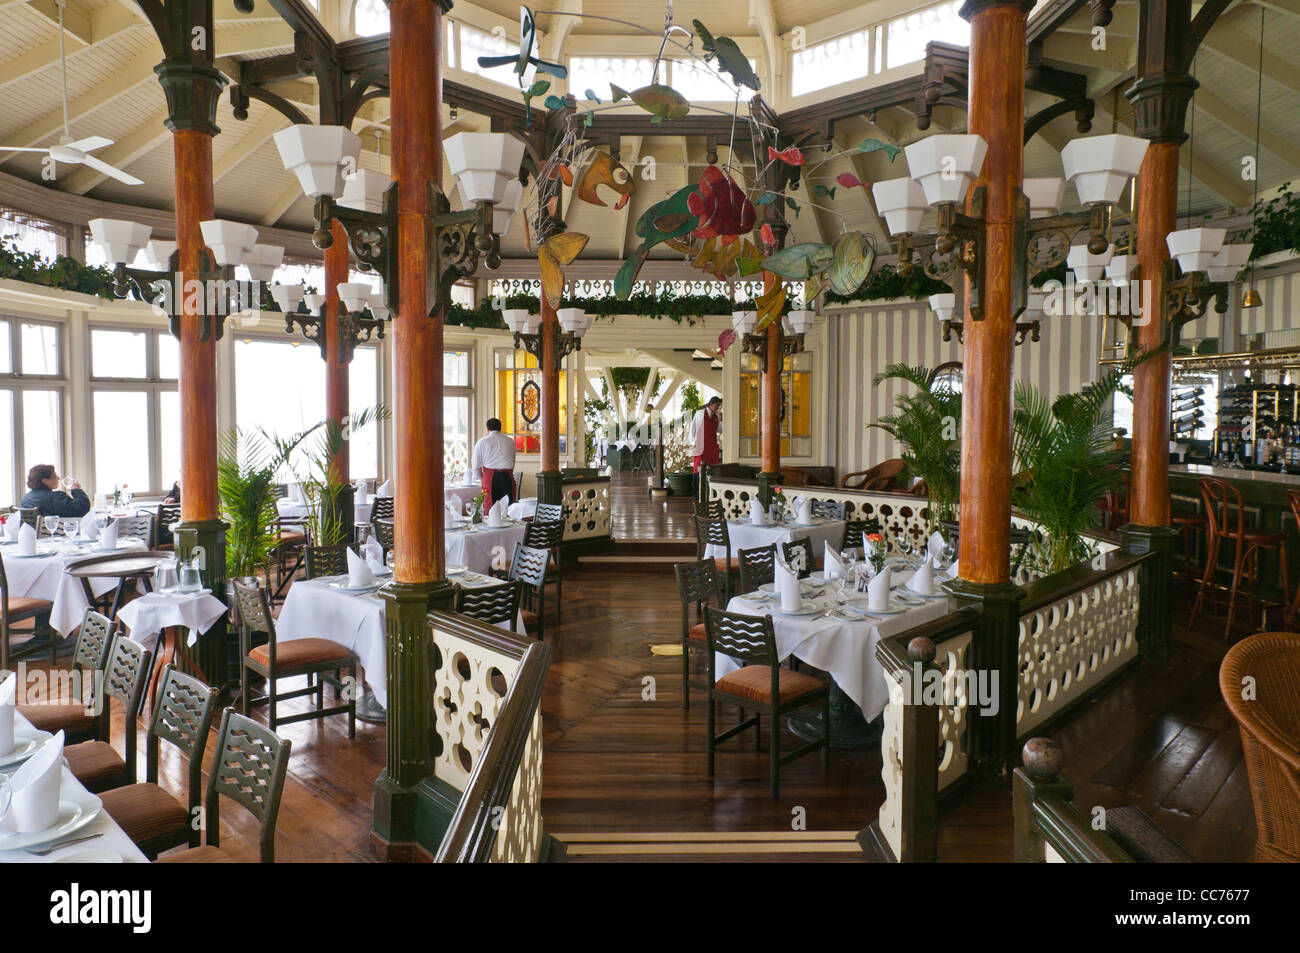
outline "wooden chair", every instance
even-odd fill
[[[39,535],[41,530],[39,509],[35,507],[23,507],[19,506],[14,511],[18,513],[20,520],[36,529]]]
[[[348,551],[357,552],[357,548],[349,543],[328,545],[308,545],[305,549],[306,578],[311,579],[321,576],[346,575],[348,571],[347,555]]]
[[[828,519],[841,520],[845,519],[846,507],[845,502],[817,499],[813,498],[810,507],[812,517],[816,519]]]
[[[545,592],[545,581],[550,555],[548,550],[530,548],[521,543],[516,545],[507,577],[508,581],[518,581],[528,597],[528,605],[535,608],[526,607],[521,610],[527,632],[535,632],[539,639],[544,638]]]
[[[139,539],[144,541],[146,545],[150,545],[154,537],[154,514],[137,514],[132,516],[123,516],[116,519],[119,540],[129,538]]]
[[[239,617],[241,704],[243,714],[248,715],[254,704],[268,703],[270,729],[273,733],[279,725],[341,714],[348,714],[349,738],[355,738],[356,698],[360,688],[356,681],[358,662],[356,656],[342,645],[325,638],[307,638],[278,643],[266,589],[259,585],[248,585],[235,581],[234,587]],[[324,681],[318,677],[325,672],[341,672],[347,670],[354,689],[346,693],[347,703],[325,708],[324,703]],[[288,716],[280,716],[277,707],[281,701],[315,694],[316,708]],[[309,676],[306,688],[279,694],[276,689],[277,680],[301,675]],[[251,696],[249,672],[262,676],[266,681],[266,695],[255,699]],[[266,633],[266,644],[251,647],[253,632]]]
[[[1234,567],[1224,634],[1225,639],[1229,637],[1235,616],[1237,601],[1244,571],[1248,578],[1249,586],[1248,594],[1250,619],[1254,618],[1256,605],[1255,590],[1258,556],[1261,549],[1271,548],[1278,551],[1283,603],[1289,608],[1290,601],[1288,581],[1285,534],[1279,530],[1246,530],[1245,515],[1240,492],[1236,486],[1220,480],[1204,478],[1199,481],[1205,509],[1209,539],[1206,566],[1188,624],[1192,624],[1203,604],[1208,591],[1214,588],[1214,579],[1222,546],[1226,542],[1234,544]]]
[[[845,475],[840,482],[841,488],[887,492],[897,489],[897,483],[906,469],[905,461],[896,458],[889,460],[863,471],[859,471]]]
[[[1120,472],[1119,481],[1115,489],[1107,491],[1102,500],[1098,501],[1097,505],[1102,514],[1102,524],[1104,529],[1113,531],[1128,522],[1128,511],[1131,481],[1127,472]]]
[[[548,551],[553,569],[550,581],[555,582],[556,619],[557,625],[562,619],[562,595],[561,550],[565,525],[561,519],[548,519],[538,515],[525,524],[523,544],[528,547]],[[538,504],[540,509],[545,504]]]
[[[700,560],[695,562],[677,563],[674,568],[682,605],[681,628],[682,652],[683,708],[689,709],[691,687],[707,691],[709,685],[705,682],[692,681],[690,674],[691,651],[692,647],[702,648],[707,643],[706,628],[702,613],[706,605],[722,609],[722,592],[716,568],[711,560]],[[692,607],[697,621],[692,623]]]
[[[732,554],[728,526],[726,519],[696,515],[695,520],[697,535],[697,558],[706,558],[707,547],[711,545],[723,548],[725,557],[715,557],[715,565],[719,572],[724,574],[724,592],[728,601],[734,593],[732,579],[732,574],[738,571],[738,561]]]
[[[98,792],[135,783],[137,778],[137,714],[150,671],[151,652],[138,643],[123,635],[118,635],[113,641],[103,679],[103,704],[97,718],[97,739],[65,747],[65,757],[72,773],[89,791]],[[109,742],[111,705],[113,698],[122,703],[124,712],[124,755],[119,755]]]
[[[371,516],[372,521],[380,519],[392,520],[394,517],[394,498],[390,497],[374,497],[373,502]]]
[[[829,687],[814,676],[780,667],[771,615],[757,617],[721,611],[706,605],[705,610],[709,681],[708,734],[708,774],[714,775],[715,751],[718,745],[750,727],[755,729],[755,751],[760,749],[762,716],[766,714],[769,720],[770,774],[771,797],[779,797],[779,767],[818,748],[823,751],[823,770],[829,770]],[[787,712],[819,702],[822,706],[823,738],[808,743],[783,756],[780,752],[781,717]],[[730,703],[740,708],[741,721],[719,735],[715,735],[716,702]],[[746,664],[720,678],[716,677],[716,656],[718,652]],[[745,711],[755,712],[752,718],[744,719]]]
[[[790,467],[782,467],[781,472],[781,484],[786,487],[802,487],[816,484],[809,472],[800,468]]]
[[[18,706],[21,712],[35,728],[52,733],[63,729],[67,745],[95,738],[99,727],[94,711],[96,707],[92,696],[89,706],[82,702],[56,703],[52,697],[44,703],[34,703]],[[89,678],[93,692],[95,673],[102,670],[115,636],[115,624],[107,617],[88,607],[79,630],[72,661],[72,684],[79,690]]]
[[[497,585],[481,587],[458,587],[454,604],[454,611],[488,624],[506,623],[512,632],[517,623],[523,592],[522,585],[517,579]]]
[[[818,566],[816,556],[813,550],[811,538],[807,536],[797,538],[781,543],[782,557],[792,568],[798,563],[802,562],[802,568],[797,570],[799,578],[807,578]],[[802,552],[802,561],[798,558]]]
[[[22,658],[39,647],[38,637],[43,634],[47,637],[51,664],[55,662],[57,639],[49,624],[52,602],[48,600],[29,597],[15,597],[11,595],[2,557],[0,557],[0,670],[9,669],[11,649],[11,624],[32,620],[33,643],[37,643],[30,648],[24,645],[14,657]]]
[[[162,551],[169,551],[174,550],[174,540],[169,527],[181,520],[181,504],[160,504],[157,511],[154,528],[155,537],[151,549]]]
[[[713,519],[724,519],[724,510],[721,500],[711,500],[706,502],[701,502],[697,501],[694,505],[694,515],[697,517],[705,517]]]
[[[775,554],[776,548],[775,543],[767,546],[736,551],[739,570],[739,592],[744,593],[753,592],[763,585],[772,583],[774,579]]]
[[[146,780],[107,791],[101,797],[104,808],[140,849],[152,860],[159,852],[184,844],[199,847],[200,832],[194,821],[201,803],[202,761],[212,722],[217,692],[199,680],[182,673],[169,664],[163,670],[161,687],[155,701],[146,741]],[[188,761],[188,804],[184,804],[158,785],[160,739],[172,743]]]
[[[562,504],[538,503],[534,515],[534,520],[543,521],[563,521],[564,519]]]
[[[294,575],[303,567],[305,560],[305,549],[310,543],[310,533],[306,522],[300,518],[289,519],[278,517],[273,524],[277,541],[271,555],[271,559],[276,567],[276,587],[274,599],[281,599]]]
[[[841,543],[840,550],[865,547],[865,536],[874,533],[879,533],[881,529],[879,520],[875,518],[865,520],[846,520],[845,532]]]
[[[205,813],[206,844],[160,857],[159,863],[233,863],[235,858],[220,849],[219,796],[225,795],[246,808],[260,822],[260,859],[262,863],[274,863],[274,834],[292,744],[254,721],[227,708],[221,721],[217,746],[209,776]]]
[[[1290,633],[1254,634],[1231,647],[1226,654],[1219,673],[1221,695],[1240,728],[1244,759],[1254,807],[1257,832],[1254,858],[1256,862],[1300,862],[1300,636]],[[1249,699],[1243,697],[1243,689],[1249,678],[1255,690]]]

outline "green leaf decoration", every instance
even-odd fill
[[[594,111],[588,110],[584,119],[584,127],[589,128],[593,124],[595,116]]]
[[[548,95],[544,103],[547,109],[559,109],[565,107],[565,100],[561,97],[554,95]]]
[[[797,244],[779,251],[762,261],[762,268],[784,278],[795,280],[801,280],[823,271],[830,265],[834,254],[831,246],[823,243],[810,242]]]
[[[529,88],[526,94],[528,98],[539,96],[549,91],[551,84],[549,80],[536,80]]]
[[[858,151],[862,153],[869,153],[882,150],[885,151],[891,163],[902,151],[899,147],[886,143],[881,140],[874,138],[866,138],[858,145]]]

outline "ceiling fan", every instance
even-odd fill
[[[78,140],[72,138],[69,127],[66,59],[63,20],[65,0],[56,0],[59,11],[59,39],[62,76],[63,132],[57,144],[45,148],[33,147],[0,147],[0,152],[29,152],[46,153],[53,163],[82,164],[128,185],[143,185],[143,181],[106,163],[89,153],[113,144],[114,140],[99,136],[93,136]]]

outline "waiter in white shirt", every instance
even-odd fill
[[[719,438],[721,423],[721,413],[722,397],[714,395],[705,407],[696,412],[692,420],[688,434],[691,443],[694,468],[693,477],[693,495],[698,496],[700,465],[715,465],[721,462]]]
[[[472,455],[471,470],[473,479],[480,484],[485,496],[484,509],[490,507],[494,501],[507,497],[515,499],[513,472],[516,456],[515,440],[501,433],[501,420],[492,417],[486,424],[488,433],[477,442]]]

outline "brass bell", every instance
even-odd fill
[[[1262,306],[1262,298],[1256,289],[1250,288],[1243,295],[1241,306],[1244,309],[1256,308]]]

